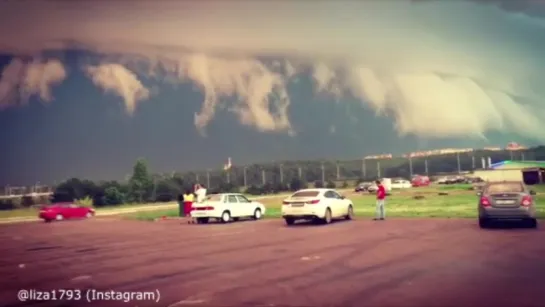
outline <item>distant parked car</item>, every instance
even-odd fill
[[[77,205],[73,203],[56,203],[58,204],[45,205],[40,208],[39,214],[39,218],[44,220],[46,222],[50,222],[54,220],[59,221],[67,219],[74,219],[89,218],[94,216],[95,212],[93,208]]]
[[[378,186],[374,183],[372,184],[367,188],[367,192],[372,193],[370,194],[377,192],[378,188]]]
[[[393,180],[391,186],[392,189],[404,189],[411,188],[412,186],[411,182],[407,180],[401,179],[397,179],[399,180]]]
[[[478,192],[479,198],[478,208],[479,214],[479,227],[486,228],[491,220],[519,220],[526,223],[533,228],[537,227],[535,198],[534,198],[535,192],[527,189],[523,182],[517,181],[504,181],[500,182],[491,182],[484,185],[481,192]]]
[[[283,201],[282,210],[282,215],[287,225],[293,225],[298,220],[310,220],[319,221],[325,224],[331,223],[333,219],[343,218],[348,220],[353,219],[354,214],[353,207],[353,202],[341,195],[336,191],[332,189],[304,189],[296,192]]]
[[[218,219],[222,222],[225,223],[242,218],[251,218],[258,220],[262,218],[266,211],[266,207],[259,202],[250,200],[241,194],[235,193],[225,193],[221,194],[212,194],[207,197],[204,202],[194,204],[191,211],[191,217],[196,219],[197,223],[201,224],[205,224],[209,222],[211,218]]]
[[[446,184],[449,179],[448,177],[443,177],[439,178],[436,182],[438,184]]]
[[[371,183],[361,183],[355,188],[355,192],[363,192],[367,191],[367,189],[373,184]]]

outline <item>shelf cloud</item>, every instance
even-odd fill
[[[193,83],[203,94],[202,108],[194,117],[195,125],[203,134],[220,107],[232,111],[241,123],[264,132],[274,131],[295,134],[289,112],[292,103],[289,89],[299,85],[293,81],[301,77],[311,78],[315,95],[327,95],[339,103],[357,100],[381,114],[393,118],[398,133],[440,138],[453,137],[484,138],[487,132],[496,131],[515,133],[536,139],[544,139],[545,117],[545,62],[541,54],[545,47],[545,19],[540,16],[544,5],[539,1],[317,1],[261,1],[237,1],[129,2],[8,1],[0,3],[0,51],[16,58],[4,68],[0,82],[0,107],[12,106],[32,95],[50,102],[52,88],[69,77],[63,63],[62,50],[81,49],[100,56],[82,60],[83,70],[97,86],[122,98],[128,113],[138,112],[138,105],[154,98],[143,79],[153,79],[164,84]]]

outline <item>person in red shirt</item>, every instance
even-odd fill
[[[377,180],[376,183],[377,187],[378,187],[377,191],[376,212],[376,218],[373,220],[384,220],[385,218],[385,210],[384,206],[385,204],[386,192],[385,188],[382,184],[381,181]]]

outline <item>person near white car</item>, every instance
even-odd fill
[[[202,203],[206,198],[207,189],[202,186],[203,185],[197,184],[196,184],[194,188],[194,192],[196,196],[196,202],[198,203]]]
[[[308,220],[319,221],[325,224],[331,223],[333,219],[343,218],[348,220],[353,219],[354,214],[352,201],[342,196],[336,191],[332,189],[304,189],[296,192],[289,197],[284,199],[281,211],[284,219],[287,225],[293,225],[298,220]]]

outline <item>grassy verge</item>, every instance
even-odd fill
[[[26,209],[4,210],[0,210],[0,219],[13,218],[36,217],[38,213],[39,209],[37,208],[24,208]],[[107,212],[120,210],[131,209],[136,209],[140,207],[149,207],[156,206],[161,207],[170,204],[176,204],[174,203],[147,203],[142,204],[125,204],[117,206],[105,207],[100,208],[96,208],[97,212]]]
[[[141,214],[145,216],[154,214],[149,212],[150,207],[157,206],[157,215],[161,212],[176,211],[173,209],[161,209],[161,207],[169,204],[173,205],[177,204],[174,201],[169,203],[148,203],[143,204],[133,203],[116,206],[96,208],[97,212],[102,212],[121,211],[127,209],[134,209],[136,210],[140,207],[146,207],[146,211]],[[0,219],[19,218],[36,217],[38,214],[38,208],[24,208],[26,209],[4,210],[0,210]],[[277,201],[292,193],[281,193],[279,194],[268,194],[256,196],[254,195],[246,195],[250,199],[258,199],[262,197],[266,197],[272,199],[273,201]],[[339,191],[348,191],[351,189],[339,189]],[[267,201],[264,198],[263,201]]]
[[[459,193],[452,195],[425,195],[425,199],[413,199],[414,195],[393,195],[387,199],[386,208],[387,217],[430,217],[453,218],[477,218],[477,198],[474,193],[468,193]],[[351,198],[354,203],[356,216],[371,217],[375,215],[375,198],[371,195],[358,195]],[[140,220],[153,220],[162,216],[171,217],[178,216],[178,210],[159,210],[157,211],[132,213],[122,216],[126,218]],[[266,218],[280,218],[280,205],[279,199],[271,200],[262,201],[267,208]],[[545,196],[536,196],[538,215],[541,218],[545,218]]]

